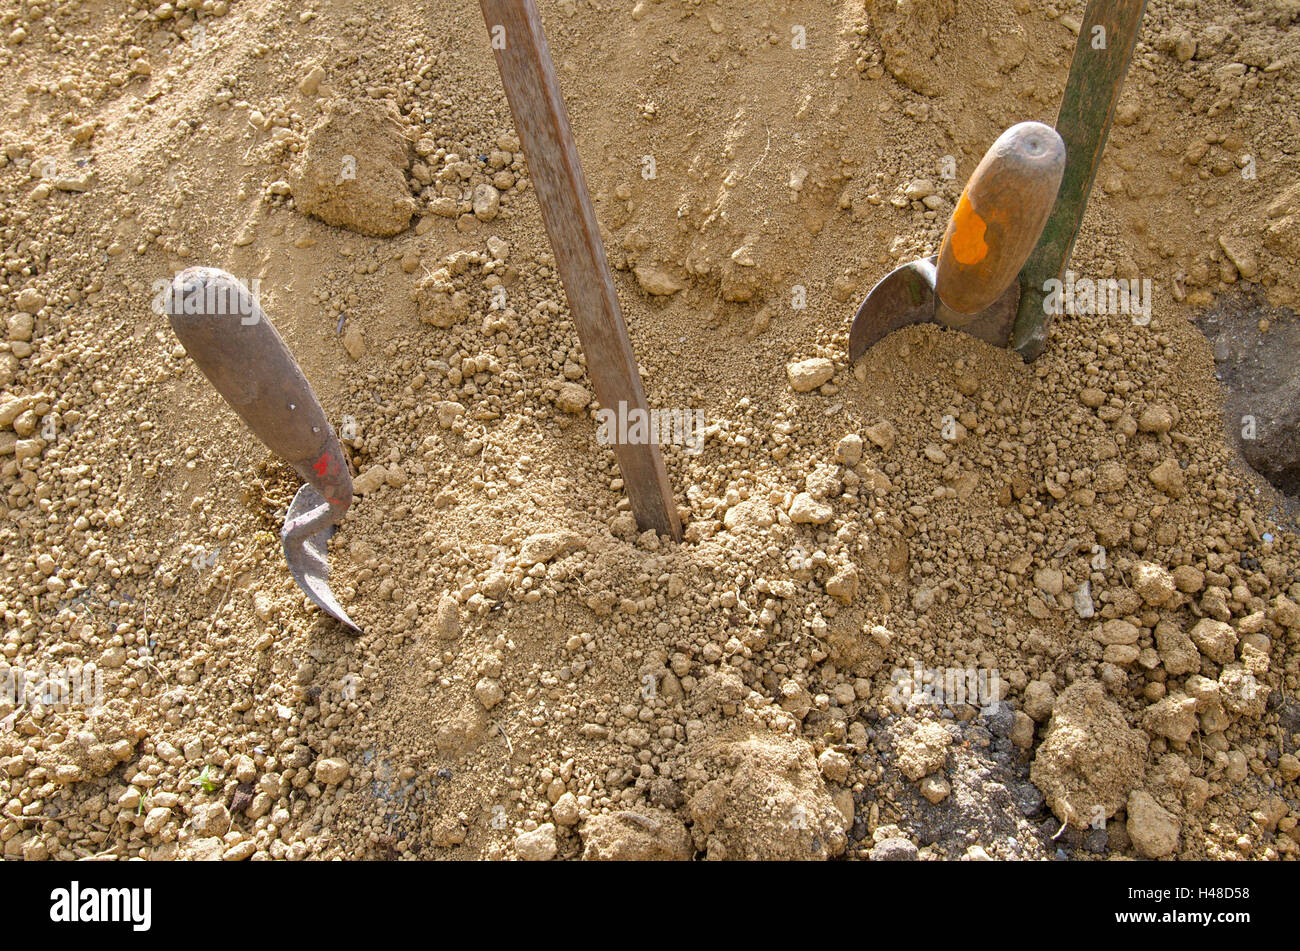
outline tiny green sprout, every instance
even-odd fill
[[[206,764],[199,776],[193,782],[203,788],[206,792],[210,793],[215,792],[218,788],[218,784],[210,775],[211,766]]]

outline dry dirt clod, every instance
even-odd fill
[[[566,382],[559,387],[556,398],[556,405],[565,412],[575,414],[582,413],[593,400],[592,394],[584,387],[576,383]]]
[[[1180,825],[1176,818],[1167,811],[1146,790],[1134,790],[1129,797],[1127,805],[1127,832],[1134,845],[1142,856],[1149,859],[1161,858],[1174,852],[1178,844]]]
[[[317,780],[328,785],[336,785],[343,782],[349,776],[350,768],[345,760],[338,758],[324,758],[316,762],[314,773]]]
[[[1142,780],[1148,743],[1145,734],[1131,728],[1119,706],[1106,696],[1105,689],[1098,681],[1081,680],[1074,683],[1058,696],[1053,706],[1051,717],[1034,759],[1031,775],[1058,819],[1076,828],[1084,828],[1094,821],[1106,819],[1123,806],[1130,789]]]
[[[404,177],[410,166],[411,146],[396,111],[375,100],[338,100],[329,105],[322,120],[311,130],[290,186],[298,209],[327,223],[366,235],[389,236],[405,231],[417,209]]]
[[[514,841],[514,850],[519,859],[526,861],[549,861],[557,855],[556,829],[553,823],[544,823],[534,830],[519,834]]]
[[[683,284],[665,270],[647,265],[642,265],[635,268],[634,273],[639,285],[649,294],[653,296],[671,296],[682,289]]]
[[[911,734],[900,740],[898,754],[899,768],[908,779],[917,780],[943,767],[948,755],[948,749],[952,742],[952,737],[943,724],[931,721],[920,723]]]
[[[674,815],[657,809],[601,815],[588,820],[581,829],[583,844],[582,859],[589,861],[684,861],[691,857],[693,850],[690,836],[685,825]]]
[[[786,370],[791,388],[798,392],[810,392],[830,380],[834,373],[834,365],[830,360],[823,358],[813,358],[788,364]]]

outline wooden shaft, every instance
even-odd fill
[[[534,0],[479,0],[492,46],[543,218],[583,350],[596,396],[603,407],[617,408],[622,401],[630,410],[647,408],[643,386],[627,333],[555,72]],[[681,527],[659,445],[615,443],[614,448],[634,515],[640,527],[681,539]]]
[[[1083,217],[1131,56],[1140,30],[1146,0],[1088,0],[1056,124],[1067,150],[1066,166],[1058,200],[1039,241],[1021,273],[1021,299],[1010,345],[1029,361],[1037,358],[1046,346],[1051,320],[1044,310],[1047,281],[1062,277]]]
[[[1039,122],[1022,122],[1010,128],[994,142],[973,173],[949,222],[939,253],[936,271],[936,295],[951,309],[967,316],[985,310],[1012,284],[1035,245],[1055,201],[1065,164],[1065,147],[1055,130]]]

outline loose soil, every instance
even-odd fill
[[[664,448],[687,536],[680,544],[635,530],[611,449],[600,444],[586,369],[476,4],[429,2],[0,3],[0,647],[9,688],[0,700],[0,837],[6,858],[464,858],[1296,858],[1299,846],[1300,537],[1281,497],[1241,461],[1224,415],[1295,424],[1297,404],[1227,403],[1197,318],[1245,288],[1270,319],[1233,343],[1285,367],[1300,293],[1300,1],[1152,0],[1071,267],[1082,277],[1152,280],[1149,321],[1125,313],[1064,315],[1038,362],[930,326],[893,334],[850,367],[846,331],[857,302],[893,266],[934,252],[965,178],[1000,131],[1019,120],[1054,121],[1084,4],[1036,0],[838,0],[829,4],[542,0],[541,11],[651,405],[703,414],[704,445]],[[276,534],[297,482],[210,389],[153,305],[160,281],[199,263],[251,281],[347,444],[361,495],[331,541],[332,585],[365,634],[354,639],[314,609],[289,579]]]

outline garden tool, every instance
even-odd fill
[[[528,165],[542,217],[598,402],[604,407],[646,411],[647,402],[636,359],[630,343],[597,222],[535,0],[480,0],[480,6],[509,106]],[[652,441],[621,440],[612,446],[622,475],[630,506],[639,526],[681,540],[682,528],[659,445]]]
[[[232,275],[217,268],[191,267],[177,274],[170,287],[166,307],[172,328],[189,356],[245,423],[268,448],[286,460],[306,482],[291,501],[281,533],[285,557],[294,581],[318,607],[354,631],[361,631],[341,607],[328,585],[327,543],[335,525],[341,520],[352,502],[352,480],[342,446],[296,360],[250,291]]]
[[[933,319],[973,334],[991,343],[1017,350],[1028,362],[1038,357],[1046,346],[1051,319],[1046,306],[1051,281],[1062,277],[1078,233],[1143,17],[1145,0],[1088,0],[1056,124],[1056,131],[1064,145],[1065,157],[1058,193],[1013,286],[995,299],[988,312],[953,318],[950,296],[968,296],[947,286],[951,275],[930,275],[943,255],[896,269],[876,286],[859,309],[850,332],[850,359],[856,361],[869,346],[897,328]],[[987,272],[973,281],[979,298],[988,297]],[[942,298],[931,317],[922,302],[936,296]],[[1008,261],[1015,256],[990,246]],[[932,294],[937,282],[942,293]],[[945,243],[954,230],[951,222]]]
[[[1066,157],[1064,143],[1051,127],[1033,121],[1013,125],[996,140],[974,171],[953,212],[937,255],[900,266],[877,283],[857,310],[850,332],[849,359],[854,362],[875,342],[903,326],[932,321],[966,332],[993,344],[1006,346],[1017,312],[1021,290],[1016,279],[1048,219],[1060,185]]]

